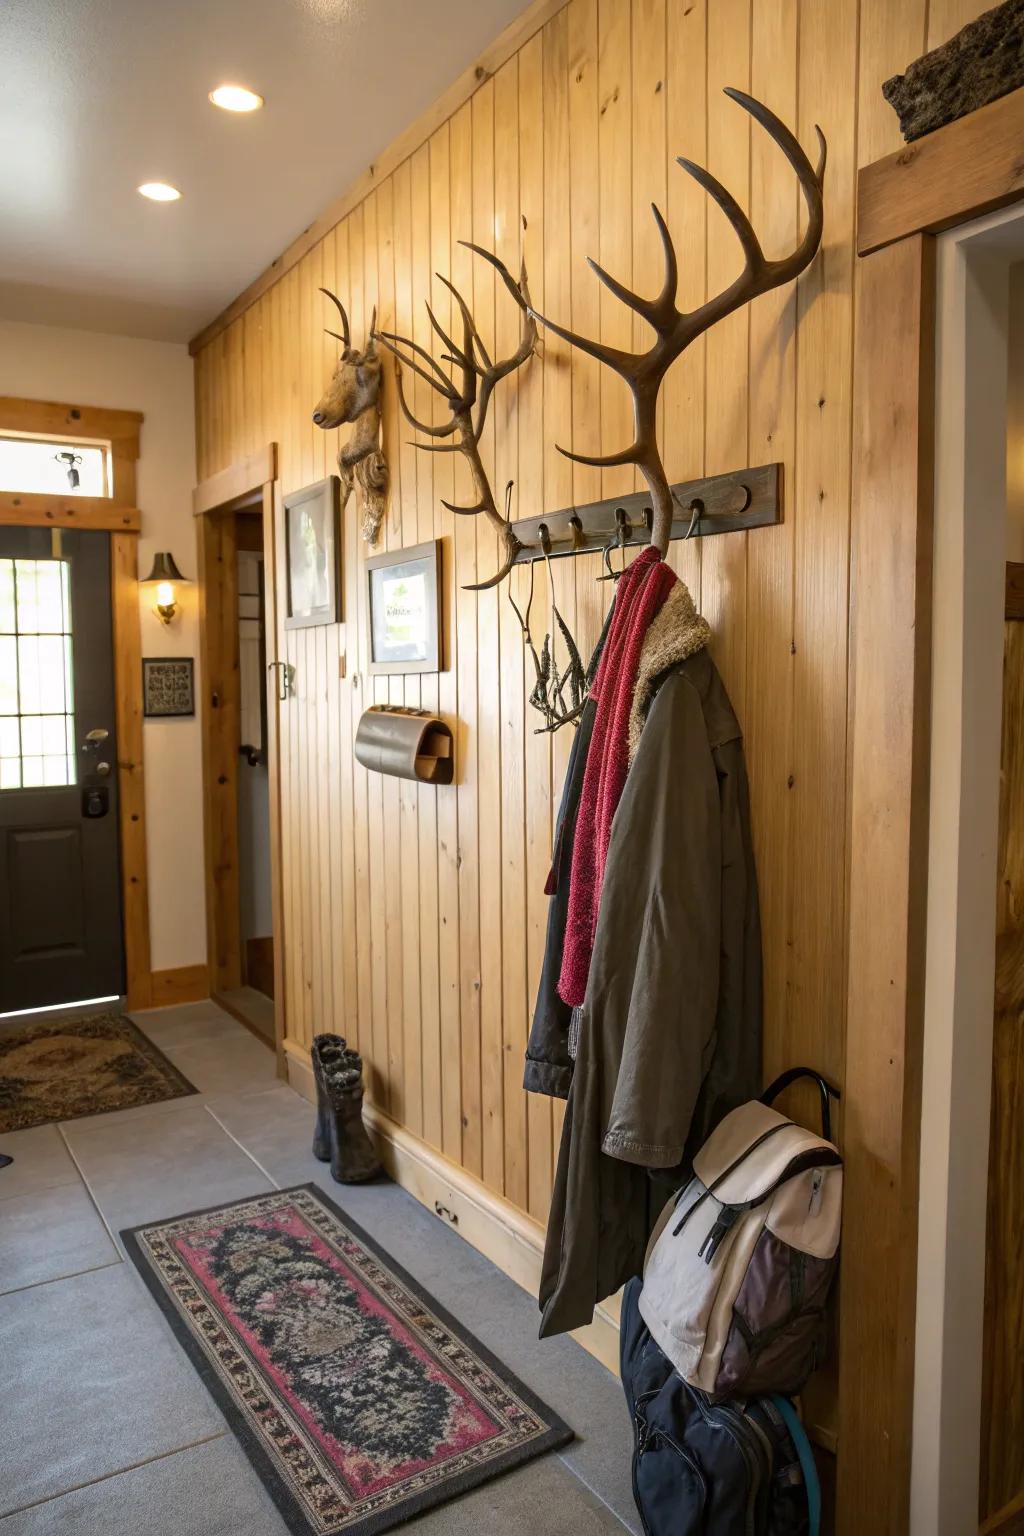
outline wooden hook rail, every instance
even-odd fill
[[[516,563],[527,563],[549,554],[552,558],[649,543],[652,515],[651,498],[647,492],[637,492],[514,522],[511,530],[522,546],[515,556]],[[706,536],[778,524],[782,521],[782,464],[775,463],[675,484],[671,488],[678,509],[673,520],[671,539]]]

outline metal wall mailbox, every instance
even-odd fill
[[[429,712],[411,707],[376,705],[364,712],[358,725],[354,748],[356,760],[366,768],[382,773],[422,782],[444,785],[452,784],[454,769],[453,733],[446,723]]]

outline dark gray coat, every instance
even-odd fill
[[[613,824],[593,954],[557,1168],[541,1281],[542,1337],[590,1323],[595,1305],[641,1271],[645,1247],[665,1191],[653,1191],[648,1170],[683,1168],[723,1114],[761,1091],[761,957],[758,903],[741,732],[716,668],[705,650],[670,669],[660,679]],[[548,1046],[560,1075],[568,1059],[565,1043],[550,1032]],[[535,1027],[530,1054],[537,1064],[544,1048]]]

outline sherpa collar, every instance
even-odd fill
[[[690,592],[682,580],[677,580],[648,630],[642,649],[628,726],[628,748],[630,764],[635,757],[646,718],[655,680],[668,668],[681,662],[705,647],[710,639],[710,628],[706,620],[698,614]]]

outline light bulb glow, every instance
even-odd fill
[[[140,185],[137,190],[143,196],[150,200],[160,202],[171,202],[181,199],[181,191],[169,184],[161,182],[148,182]]]
[[[168,607],[174,605],[174,594],[172,584],[168,581],[162,581],[157,584],[156,593],[157,605],[161,607]]]
[[[223,110],[239,113],[245,113],[257,110],[264,105],[264,98],[246,87],[232,84],[222,84],[209,93],[210,102]]]

